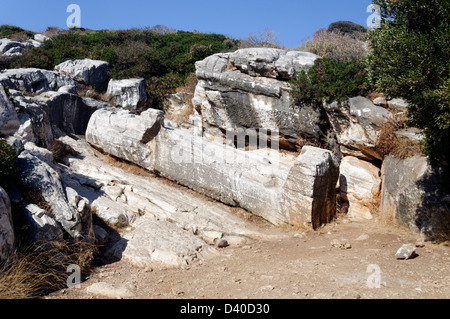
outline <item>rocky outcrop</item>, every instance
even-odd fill
[[[69,134],[75,134],[84,135],[86,131],[88,123],[92,115],[96,110],[110,107],[110,104],[99,102],[90,98],[83,98],[74,94],[49,91],[29,100],[40,105],[44,111],[48,114],[50,123]]]
[[[214,55],[196,63],[196,75],[199,80],[193,101],[194,108],[202,115],[205,125],[214,126],[224,130],[240,127],[275,130],[288,137],[294,145],[299,135],[324,136],[320,126],[321,115],[319,109],[309,106],[302,108],[295,106],[290,94],[290,86],[286,81],[293,78],[295,72],[308,69],[313,66],[314,60],[320,57],[304,52],[262,48],[260,49],[244,49],[231,53],[222,53]]]
[[[25,69],[11,69],[0,71],[0,84],[7,88],[20,91],[23,90],[30,93],[40,93],[44,91],[55,90],[56,88],[68,85],[77,86],[76,82],[68,77],[55,72],[32,68]]]
[[[112,155],[131,162],[153,171],[154,162],[152,158],[153,154],[153,148],[149,144],[156,136],[160,131],[163,118],[162,111],[150,110],[143,112],[140,116],[133,114],[128,111],[120,111],[102,110],[94,113],[90,120],[86,133],[86,138],[88,142],[95,146]]]
[[[26,225],[30,240],[37,242],[42,242],[63,241],[63,231],[60,224],[58,223],[50,213],[34,204],[27,204],[22,208]]]
[[[0,187],[0,262],[4,261],[14,252],[15,248],[15,237],[12,219],[11,210],[11,204],[8,195],[3,188]]]
[[[448,224],[448,213],[450,210],[450,193],[448,187],[448,180],[439,167],[435,167],[429,164],[426,157],[422,156],[416,156],[405,159],[399,159],[390,155],[384,159],[382,170],[382,193],[381,198],[380,213],[391,217],[402,225],[408,227],[414,232],[421,232],[426,235],[444,233],[450,230],[441,228]]]
[[[115,112],[104,110],[95,112],[89,123],[86,138],[89,143],[113,155],[134,163],[224,203],[244,208],[257,215],[261,216],[275,224],[298,222],[313,222],[315,227],[324,220],[331,219],[336,209],[331,203],[338,176],[338,168],[337,159],[328,151],[312,149],[300,156],[302,164],[298,164],[294,156],[281,156],[278,152],[267,149],[256,149],[248,152],[225,143],[212,141],[203,136],[201,128],[169,128],[162,124],[162,115],[155,110],[150,115],[145,112],[139,116],[126,112]],[[293,185],[297,183],[305,186],[303,190],[313,204],[305,207],[300,215],[295,215],[289,207],[300,200],[294,195],[289,197],[290,204],[282,205],[285,184]],[[300,173],[291,172],[291,167],[297,165]],[[228,140],[234,140],[235,135]],[[320,157],[314,159],[315,154]],[[323,174],[328,174],[326,179]]]
[[[339,186],[341,199],[349,203],[348,215],[355,218],[372,219],[372,212],[376,207],[376,200],[380,193],[381,184],[380,169],[374,165],[354,157],[349,156],[343,158],[340,168],[340,173]]]
[[[393,115],[385,108],[374,105],[369,99],[362,97],[354,97],[345,102],[341,103],[336,102],[329,104],[324,103],[324,110],[325,108],[330,123],[336,135],[342,153],[346,156],[352,156],[367,160],[377,159],[382,160],[382,156],[376,151],[376,142],[381,129]]]
[[[322,225],[330,222],[333,218],[336,212],[336,186],[339,176],[339,163],[337,159],[330,151],[321,149],[315,147],[305,146],[300,154],[295,161],[283,186],[282,201],[286,214],[291,224],[298,225],[312,225],[313,229],[316,229]]]
[[[31,39],[24,42],[13,41],[13,40],[6,38],[2,38],[4,39],[0,39],[0,56],[14,57],[22,55],[24,52],[30,49],[35,47],[39,47],[42,43]]]
[[[145,89],[145,80],[140,78],[138,79],[112,80],[109,81],[108,87],[106,95],[110,102],[116,106],[124,108],[128,108],[138,110],[142,108],[143,104],[147,101],[147,97]]]
[[[91,87],[98,92],[102,92],[106,91],[109,82],[111,78],[110,73],[111,67],[109,63],[104,61],[87,59],[81,60],[69,60],[55,66],[55,71],[57,71],[68,76],[74,80],[78,82]]]
[[[33,150],[31,149],[25,150],[18,156],[17,163],[20,174],[20,187],[25,190],[34,190],[40,195],[44,204],[49,207],[51,214],[54,218],[71,237],[76,238],[83,238],[89,241],[93,241],[93,236],[91,211],[74,205],[69,202],[68,195],[61,181],[58,173],[48,161],[50,154],[43,149],[38,148]]]
[[[14,134],[18,129],[20,125],[19,119],[13,105],[9,99],[2,85],[0,85],[0,134],[6,136]]]

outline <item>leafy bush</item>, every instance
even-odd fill
[[[367,32],[367,29],[363,26],[350,21],[336,21],[338,22],[331,23],[328,28],[329,33],[330,32],[336,32],[344,34],[353,34],[363,32],[363,33]]]
[[[8,145],[6,141],[4,140],[0,140],[0,185],[3,185],[8,177],[12,175],[16,171],[16,167],[13,162],[14,158],[14,153],[12,147]]]
[[[364,62],[360,60],[342,61],[326,58],[316,60],[314,66],[307,72],[303,71],[298,74],[295,80],[291,81],[292,87],[292,95],[296,104],[299,105],[325,101],[329,103],[336,101],[343,101],[353,96],[362,95],[366,95],[369,90],[368,82]]]
[[[357,34],[345,34],[335,30],[333,31],[329,31],[325,29],[320,29],[314,34],[313,39],[305,42],[299,49],[303,51],[307,51],[318,55],[325,58],[329,58],[341,61],[350,61],[356,59],[365,58],[367,55],[367,45],[365,41],[365,35],[359,33]]]
[[[450,157],[450,151],[447,145],[450,143],[450,99],[449,95],[450,45],[450,25],[448,17],[450,13],[450,2],[446,0],[426,0],[410,1],[374,0],[374,3],[380,5],[382,9],[382,20],[381,27],[374,31],[370,32],[371,50],[368,60],[369,68],[369,78],[372,84],[380,91],[391,97],[402,97],[406,99],[413,105],[410,109],[409,114],[411,124],[424,130],[426,135],[425,142],[426,151],[432,160],[448,161]]]
[[[108,62],[112,65],[111,73],[114,79],[122,79],[134,77],[144,77],[147,81],[147,95],[154,100],[155,106],[162,101],[161,97],[168,93],[174,92],[176,87],[184,85],[184,81],[188,75],[195,71],[195,62],[215,53],[237,50],[238,42],[225,36],[216,34],[206,34],[178,31],[157,32],[147,29],[132,29],[121,31],[88,31],[73,30],[58,34],[51,41],[47,41],[39,48],[29,50],[13,63],[13,67],[33,67],[47,69],[53,69],[55,65],[68,60],[89,58]]]

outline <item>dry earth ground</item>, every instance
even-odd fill
[[[289,235],[284,238],[271,241],[253,241],[240,246],[223,248],[217,257],[191,265],[186,269],[165,269],[161,268],[147,269],[137,268],[124,261],[106,264],[95,268],[88,278],[77,288],[65,289],[45,297],[49,299],[109,299],[113,298],[138,299],[372,299],[448,299],[450,295],[450,248],[448,243],[423,242],[420,237],[402,228],[385,225],[376,219],[371,221],[351,221],[345,216],[315,232],[285,228],[275,229],[267,225],[260,225],[270,231],[279,231]],[[415,259],[397,260],[395,254],[402,245],[409,243],[415,245],[420,242]],[[333,247],[332,243],[336,241],[349,244],[346,248]]]

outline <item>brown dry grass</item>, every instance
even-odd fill
[[[376,149],[378,153],[384,157],[385,156],[390,154],[398,158],[403,159],[409,158],[419,154],[423,154],[424,150],[424,146],[417,142],[410,140],[406,138],[400,138],[396,136],[395,132],[399,130],[407,127],[406,122],[406,115],[403,113],[397,113],[393,112],[394,116],[392,119],[390,119],[380,131],[376,144]]]
[[[67,271],[68,266],[73,264],[79,266],[82,274],[85,275],[90,271],[97,249],[95,245],[80,241],[67,241],[63,242],[37,243],[32,246],[17,252],[0,266],[0,299],[22,299],[39,298],[49,293],[66,287],[67,283],[67,279],[70,274]]]
[[[56,162],[64,164],[65,159],[68,155],[72,155],[74,156],[78,154],[72,147],[66,144],[59,140],[53,140],[52,143],[49,148],[53,155],[53,157]]]
[[[97,100],[109,103],[109,100],[106,93],[99,93],[94,89],[90,86],[79,84],[80,88],[81,88],[79,92],[78,93],[79,96],[82,97],[92,98]]]

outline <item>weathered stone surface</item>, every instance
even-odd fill
[[[414,245],[409,244],[405,244],[397,251],[395,256],[396,256],[397,259],[404,259],[406,260],[414,257],[415,256],[416,248]]]
[[[111,67],[109,63],[104,61],[87,59],[81,60],[69,60],[55,66],[55,70],[70,77],[76,81],[86,85],[90,86],[98,92],[104,92],[108,88],[108,84],[111,78],[110,73],[110,69]]]
[[[0,134],[8,136],[8,135],[12,135],[19,129],[20,123],[16,112],[14,106],[9,99],[2,85],[0,85]]]
[[[101,110],[94,113],[91,118],[86,133],[86,140],[93,145],[112,155],[139,165],[153,171],[152,153],[153,154],[152,148],[147,145],[154,139],[160,130],[163,116],[161,111],[153,110],[149,110],[145,112],[140,116],[133,114],[128,111],[119,111]]]
[[[64,188],[61,182],[60,177],[56,170],[40,156],[30,152],[29,150],[25,150],[18,156],[17,163],[19,169],[21,186],[31,189],[36,189],[41,194],[43,199],[51,208],[51,213],[55,220],[60,223],[65,231],[74,238],[83,238],[87,240],[92,240],[92,223],[89,223],[90,217],[84,215],[70,205]],[[86,214],[90,214],[90,211],[82,211]]]
[[[387,101],[386,98],[382,97],[378,97],[374,99],[373,102],[375,105],[384,107],[385,106],[387,105]]]
[[[26,69],[9,69],[0,71],[0,83],[6,88],[20,91],[24,90],[31,93],[38,93],[50,90],[55,90],[56,88],[68,85],[77,86],[76,82],[68,77],[52,71],[44,70],[33,68],[28,68]]]
[[[42,242],[63,241],[63,232],[61,226],[54,218],[50,213],[34,204],[27,204],[22,209],[29,234],[32,241],[44,241]]]
[[[391,216],[402,225],[408,227],[414,232],[421,232],[427,235],[433,235],[446,230],[441,228],[445,223],[450,206],[449,198],[448,179],[439,167],[434,167],[428,164],[426,156],[415,156],[404,160],[388,155],[383,162],[382,173],[382,193],[380,209],[380,213]]]
[[[293,224],[303,225],[310,224],[315,229],[326,223],[330,222],[336,212],[336,186],[339,176],[339,163],[336,157],[329,151],[309,146],[305,146],[291,169],[284,185],[282,194],[283,204],[288,220]]]
[[[196,74],[199,81],[192,101],[195,109],[201,114],[206,125],[216,126],[224,130],[238,127],[255,128],[262,128],[272,130],[279,130],[281,134],[292,138],[292,142],[295,146],[296,136],[305,135],[321,138],[327,133],[322,131],[321,124],[321,112],[316,108],[309,106],[296,107],[290,95],[290,86],[286,80],[291,79],[295,71],[308,70],[319,57],[308,53],[265,48],[239,50],[233,53],[224,53],[216,54],[196,63]]]
[[[48,114],[50,123],[69,134],[85,135],[88,123],[93,113],[99,109],[111,107],[107,103],[99,102],[89,98],[83,98],[77,95],[68,93],[54,92],[46,92],[31,99],[35,103],[41,106],[44,111]]]
[[[330,104],[324,103],[323,107],[325,108],[330,122],[337,137],[338,142],[341,146],[341,152],[346,156],[354,156],[363,159],[382,159],[381,155],[377,153],[375,149],[376,143],[380,130],[392,115],[389,111],[381,107],[376,106],[369,99],[362,97],[354,97],[343,103],[334,102]]]
[[[0,261],[4,261],[14,252],[15,246],[15,237],[12,219],[11,212],[11,207],[10,200],[7,194],[4,189],[0,187]]]
[[[408,110],[410,106],[408,102],[403,99],[399,98],[395,98],[397,99],[393,99],[387,102],[388,103],[388,107],[395,109],[399,111],[406,111]]]
[[[262,149],[246,151],[220,141],[211,141],[203,135],[201,129],[195,127],[170,129],[163,126],[156,135],[152,133],[150,139],[145,139],[150,143],[142,143],[142,137],[148,128],[154,133],[155,117],[149,122],[146,118],[146,111],[139,116],[125,112],[97,111],[93,116],[87,131],[87,141],[93,145],[102,149],[106,152],[139,165],[151,171],[155,171],[167,178],[229,205],[239,206],[276,224],[290,223],[298,219],[290,208],[290,204],[282,205],[282,197],[285,192],[285,184],[289,174],[292,184],[301,183],[304,177],[291,171],[292,166],[298,163],[293,155],[281,154],[274,150]],[[314,225],[330,219],[333,214],[332,193],[329,194],[328,181],[335,187],[338,177],[334,178],[337,171],[333,171],[335,156],[330,157],[331,162],[326,162],[327,157],[320,156],[318,162],[305,154],[306,160],[304,170],[308,167],[315,172],[318,166],[320,171],[308,177],[310,182],[305,182],[304,196],[318,198],[314,205],[304,206],[305,212],[310,208],[309,217],[314,216]],[[116,198],[120,192],[110,189],[106,191]],[[331,156],[331,152],[322,150],[311,153],[324,152]],[[297,197],[293,195],[289,198],[296,203]],[[331,174],[327,180],[321,174]],[[159,117],[157,111],[151,111]]]
[[[270,78],[275,78],[292,79],[295,73],[303,70],[307,70],[314,65],[314,61],[320,57],[310,53],[298,51],[287,51],[279,49],[267,48],[250,48],[246,49],[241,49],[233,53],[217,54],[213,56],[212,60],[199,62],[196,65],[198,70],[204,68],[208,71],[211,70],[216,73],[223,72],[228,65],[228,61],[235,67],[244,73],[254,76],[260,76]],[[211,62],[214,66],[211,69]]]
[[[354,157],[344,157],[340,166],[340,184],[339,182],[341,198],[350,203],[348,215],[354,217],[360,217],[368,219],[372,219],[371,209],[373,208],[380,193],[381,182],[380,169],[369,163],[358,159]]]
[[[145,90],[145,79],[140,78],[136,79],[116,80],[110,80],[108,85],[107,92],[107,96],[111,103],[117,106],[125,108],[130,108],[136,110],[140,109],[147,100],[147,96]]]
[[[41,147],[49,147],[53,139],[53,133],[48,112],[43,108],[42,101],[37,101],[30,97],[24,97],[22,94],[13,96],[13,102],[18,110],[18,115],[20,123],[20,127],[14,135],[21,138],[25,141],[32,142]]]
[[[35,43],[31,41],[22,42],[14,41],[10,39],[6,38],[2,38],[4,39],[0,39],[0,55],[13,57],[14,56],[19,56],[24,52],[36,46],[40,46],[40,43]]]
[[[153,221],[146,219],[140,219],[133,224],[136,230],[127,234],[115,245],[111,249],[107,254],[120,259],[124,259],[134,265],[144,268],[150,266],[177,267],[177,268],[185,266],[199,258],[205,259],[211,253],[213,249],[201,239],[167,221]]]

